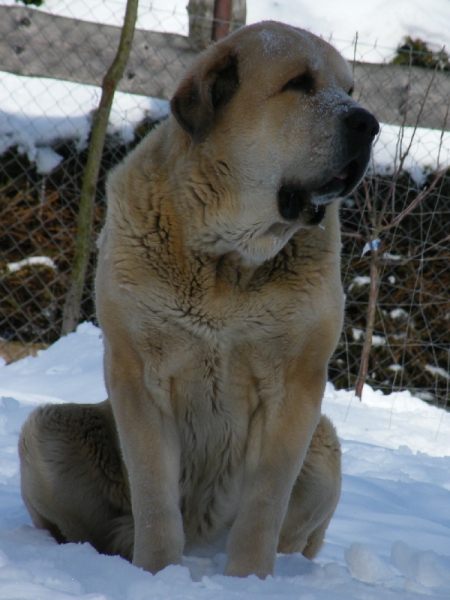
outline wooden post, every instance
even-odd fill
[[[246,18],[246,4],[245,0],[190,0],[187,7],[189,18],[189,38],[194,45],[199,49],[204,49],[214,41],[217,41],[245,24]]]
[[[232,0],[215,0],[214,7],[214,18],[212,32],[212,37],[213,41],[218,41],[226,37],[229,32],[230,22],[232,18]]]

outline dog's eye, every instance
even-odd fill
[[[302,75],[297,76],[292,79],[284,86],[283,91],[288,90],[300,91],[309,94],[314,92],[314,77],[309,71],[305,71]]]
[[[347,94],[350,96],[353,96],[354,90],[354,86],[353,86],[348,90]]]

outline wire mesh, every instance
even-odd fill
[[[330,380],[338,387],[353,387],[358,374],[366,331],[372,254],[367,250],[370,210],[380,214],[385,206],[377,241],[380,284],[369,364],[368,384],[386,391],[408,389],[430,402],[444,406],[448,403],[450,382],[450,206],[450,176],[444,171],[433,190],[408,214],[391,228],[383,229],[430,185],[450,149],[450,139],[446,136],[449,99],[449,71],[386,65],[395,55],[395,49],[377,49],[358,41],[331,40],[340,50],[355,58],[356,96],[388,126],[394,125],[390,149],[383,155],[385,136],[377,141],[381,164],[376,162],[354,197],[343,201],[341,213],[343,236],[342,269],[346,303],[345,325],[340,344],[330,364]],[[71,9],[75,2],[67,2],[65,15],[52,18],[55,30],[34,30],[48,15],[42,7],[21,7],[0,44],[0,49],[14,46],[17,58],[27,53],[30,33],[42,42],[33,46],[34,74],[45,70],[48,77],[33,79],[25,73],[0,72],[0,344],[0,353],[8,362],[56,341],[61,334],[62,314],[74,254],[77,211],[90,128],[90,116],[100,97],[98,85],[117,46],[117,29],[123,17],[123,3],[87,3],[85,13],[74,21]],[[134,53],[121,89],[135,94],[119,93],[113,111],[97,190],[91,258],[79,319],[95,321],[93,282],[96,254],[95,244],[105,213],[104,181],[108,170],[118,162],[167,111],[167,99],[175,88],[176,82],[199,48],[187,36],[190,27],[187,11],[166,11],[163,7],[141,4]],[[414,163],[411,146],[408,158],[402,162],[398,140],[409,132],[416,137],[418,157]],[[152,59],[151,80],[157,101],[147,97],[146,67]],[[162,38],[148,37],[145,29],[155,31]],[[424,126],[432,129],[433,137],[419,129]],[[99,60],[91,60],[90,45]],[[21,43],[21,29],[28,33]],[[379,50],[380,64],[373,64]]]

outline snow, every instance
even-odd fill
[[[343,488],[340,502],[328,530],[324,547],[312,563],[298,554],[277,556],[274,576],[262,581],[253,576],[241,580],[222,575],[226,557],[221,548],[184,557],[183,566],[171,566],[154,576],[135,567],[120,558],[100,555],[87,544],[58,545],[46,532],[34,529],[21,499],[17,440],[22,423],[33,408],[43,402],[99,402],[105,398],[102,370],[102,343],[100,331],[92,324],[85,323],[36,357],[29,357],[0,369],[0,598],[29,600],[82,598],[87,600],[204,599],[226,600],[259,598],[295,600],[386,599],[450,598],[450,521],[448,515],[450,500],[450,414],[413,397],[407,391],[386,395],[365,386],[361,403],[350,391],[337,391],[329,383],[326,389],[323,410],[335,423],[343,449]]]
[[[401,156],[408,152],[404,164],[404,169],[409,172],[418,185],[423,184],[427,170],[439,170],[450,165],[450,132],[410,127],[404,127],[402,131],[399,127],[394,125],[382,124],[381,131],[374,147],[373,162],[377,171],[392,173],[399,165]]]
[[[450,3],[444,0],[430,0],[426,3],[419,0],[361,0],[357,2],[350,0],[274,0],[247,0],[247,24],[269,18],[307,29],[332,42],[347,59],[354,59],[354,47],[352,40],[358,39],[356,58],[368,62],[378,63],[392,58],[394,49],[402,40],[405,35],[421,38],[435,45],[437,49],[450,45],[450,32],[447,25],[450,21]]]
[[[443,368],[430,365],[425,365],[425,370],[433,375],[439,376],[440,377],[448,381],[450,381],[450,373],[449,373],[443,369]]]
[[[33,266],[44,266],[49,268],[56,269],[56,265],[51,258],[44,256],[37,256],[33,257],[27,258],[20,261],[9,263],[6,266],[7,272],[12,273],[17,272],[26,267]]]
[[[348,287],[348,292],[352,291],[355,287],[361,287],[366,285],[370,285],[371,281],[370,277],[368,276],[357,276],[353,278]],[[364,254],[364,250],[362,254],[363,255]]]
[[[29,160],[37,163],[38,173],[49,173],[63,158],[48,146],[61,140],[74,140],[79,151],[86,146],[91,124],[91,112],[98,107],[101,95],[100,87],[46,78],[24,77],[0,71],[0,155],[12,147],[18,146],[20,152],[26,154]],[[160,118],[168,113],[168,101],[137,95],[116,92],[109,122],[108,133],[118,133],[123,142],[131,142],[134,137],[134,127],[148,115],[155,119]]]

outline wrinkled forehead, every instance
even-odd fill
[[[261,62],[267,70],[292,71],[300,72],[308,68],[311,72],[328,73],[332,78],[333,74],[339,84],[340,80],[352,81],[352,75],[348,64],[335,48],[322,39],[304,30],[276,22],[263,22],[235,33],[235,46],[240,58],[239,62],[244,70],[253,68],[256,60]]]

